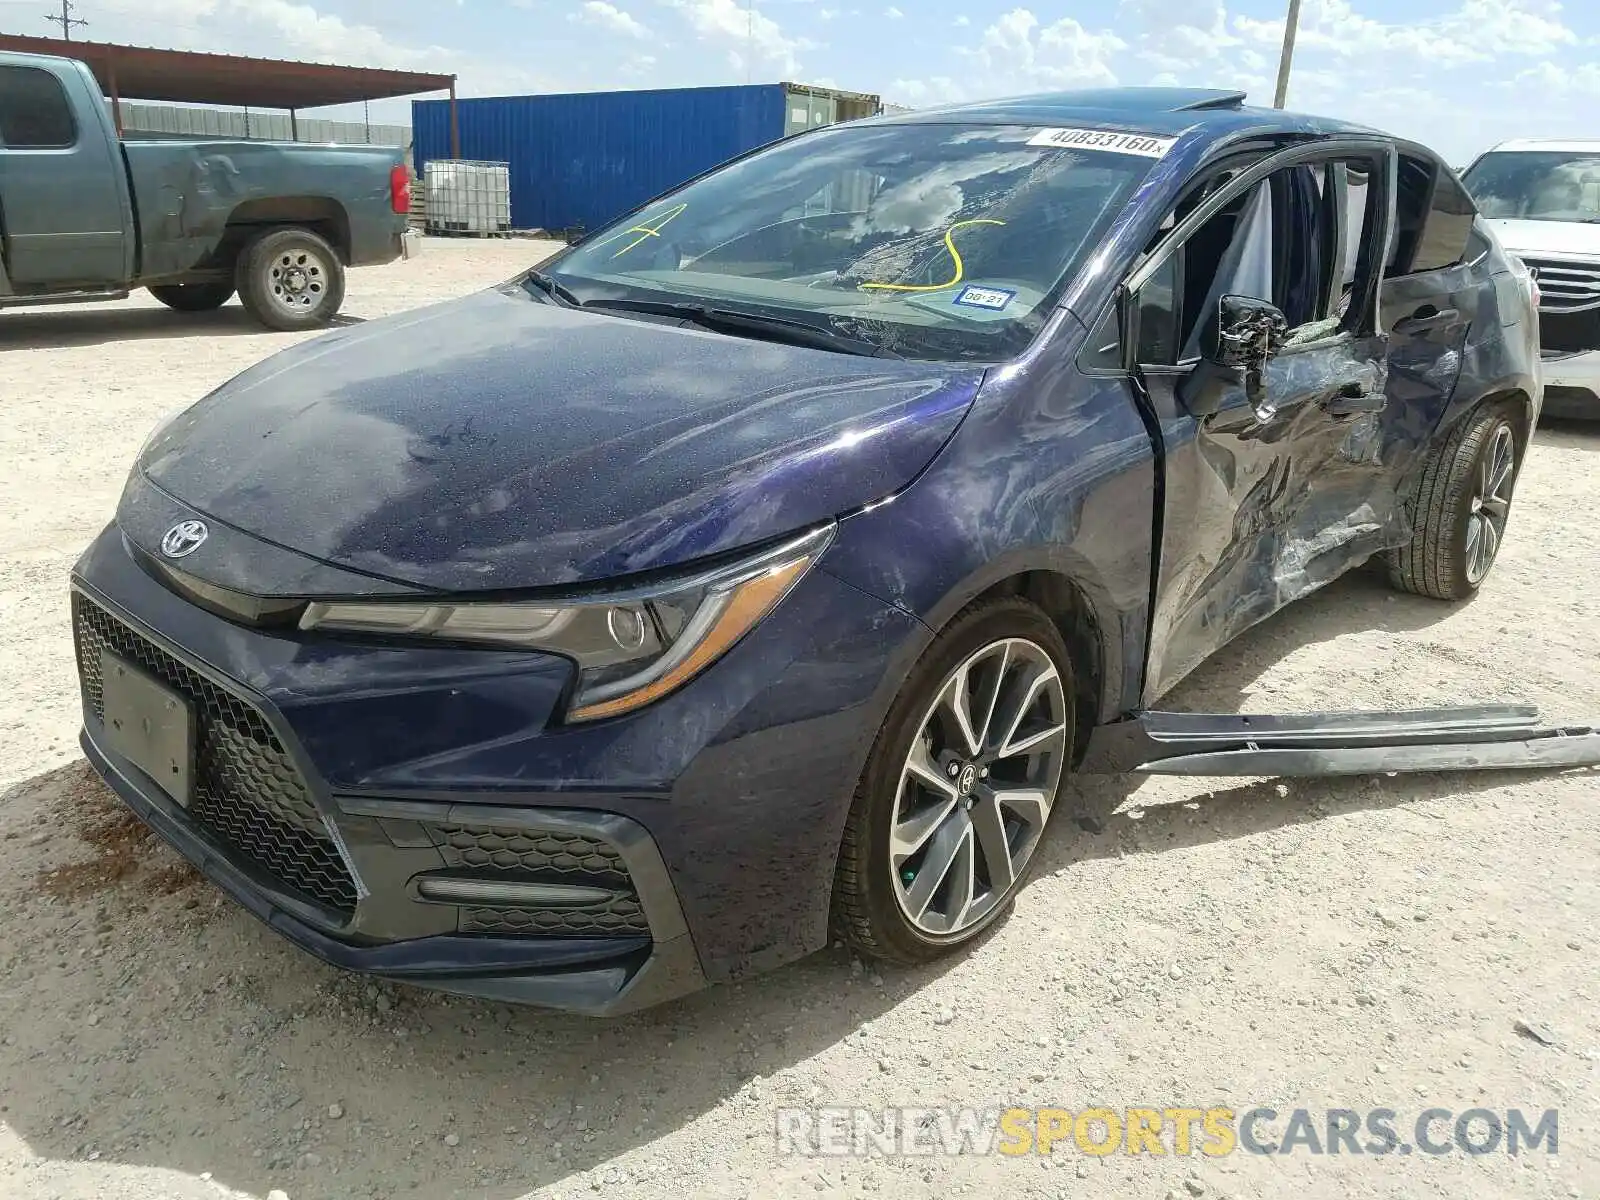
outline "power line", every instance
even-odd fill
[[[88,21],[72,16],[73,7],[72,0],[61,0],[61,11],[59,15],[47,14],[45,19],[58,25],[61,29],[63,41],[71,41],[71,30],[73,26],[88,26]]]

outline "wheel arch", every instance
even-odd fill
[[[1015,596],[1028,600],[1043,610],[1062,635],[1070,657],[1073,676],[1074,725],[1073,765],[1080,759],[1087,744],[1089,732],[1099,721],[1105,673],[1105,651],[1098,617],[1089,598],[1071,577],[1054,570],[1037,568],[1006,576],[984,589],[969,604],[1006,596]]]
[[[328,197],[307,195],[301,196],[259,198],[242,202],[229,213],[222,240],[218,248],[219,265],[231,265],[246,245],[261,234],[279,228],[301,227],[316,233],[331,245],[344,265],[348,265],[352,250],[350,217],[341,202]]]
[[[1082,753],[1089,730],[1122,708],[1121,626],[1114,616],[1116,610],[1090,570],[1073,570],[1065,564],[1029,556],[1001,559],[947,594],[934,609],[921,618],[936,638],[959,614],[975,603],[1004,596],[1019,596],[1042,608],[1061,633],[1069,651],[1074,679],[1075,736],[1074,759]],[[891,701],[925,649],[925,645],[905,668],[890,694]]]
[[[1433,440],[1435,446],[1449,437],[1452,430],[1471,414],[1489,405],[1506,405],[1515,417],[1519,456],[1524,452],[1531,439],[1537,416],[1535,401],[1529,390],[1534,381],[1520,378],[1503,378],[1477,390],[1476,395],[1456,396],[1435,428]]]
[[[1520,474],[1537,420],[1537,406],[1529,389],[1537,384],[1524,377],[1513,376],[1500,379],[1467,395],[1457,394],[1436,423],[1422,454],[1418,454],[1408,468],[1399,493],[1410,504],[1421,482],[1429,454],[1447,442],[1457,428],[1473,414],[1489,406],[1504,405],[1512,415],[1517,444],[1517,469]]]

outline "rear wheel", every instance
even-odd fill
[[[214,310],[226,303],[235,294],[235,286],[230,282],[213,282],[209,283],[152,286],[148,289],[155,298],[168,307],[180,312],[197,312]]]
[[[1518,441],[1512,417],[1503,406],[1493,405],[1469,414],[1433,453],[1423,471],[1413,514],[1413,538],[1409,544],[1388,554],[1390,581],[1399,589],[1443,600],[1467,599],[1477,591],[1490,572],[1505,537],[1518,469]]]
[[[874,745],[847,822],[835,881],[834,918],[837,931],[865,955],[905,963],[931,960],[971,940],[1002,916],[1020,885],[1049,818],[1071,750],[1074,724],[1070,659],[1059,630],[1042,610],[1018,597],[974,605],[958,617],[930,647],[895,701]]]
[[[344,295],[344,268],[333,248],[318,235],[304,228],[284,228],[265,233],[249,244],[239,258],[236,282],[243,304],[258,321],[272,329],[289,331],[313,328],[326,324],[339,311]]]

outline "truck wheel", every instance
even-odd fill
[[[344,295],[344,268],[333,248],[317,234],[303,228],[284,228],[267,232],[249,244],[241,255],[237,267],[237,287],[245,308],[261,323],[273,329],[288,331],[311,329],[325,324],[339,311]]]
[[[1432,453],[1424,469],[1412,514],[1414,531],[1410,544],[1390,552],[1387,559],[1391,583],[1398,589],[1442,600],[1461,600],[1473,595],[1488,575],[1504,539],[1518,468],[1518,441],[1510,414],[1501,406],[1487,406],[1466,417]]]
[[[171,309],[182,312],[198,312],[215,310],[227,302],[235,293],[234,284],[227,282],[179,285],[155,285],[148,289],[156,299]]]
[[[1020,885],[1055,801],[1072,749],[1074,723],[1071,663],[1061,633],[1041,609],[1018,597],[971,605],[933,642],[896,698],[876,739],[848,817],[835,879],[832,919],[837,932],[864,955],[905,964],[928,961],[967,943],[1002,916]]]

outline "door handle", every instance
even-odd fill
[[[1362,382],[1352,381],[1343,385],[1337,393],[1323,403],[1324,411],[1334,418],[1352,417],[1382,411],[1388,398],[1382,390],[1370,392]]]
[[[1398,321],[1394,327],[1394,332],[1401,335],[1413,335],[1423,333],[1455,324],[1460,320],[1460,313],[1456,308],[1435,309],[1430,305],[1419,309],[1410,316]]]

